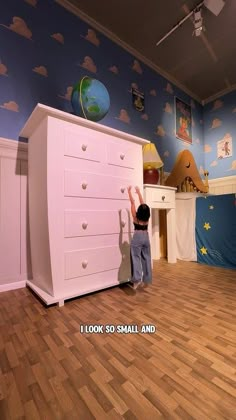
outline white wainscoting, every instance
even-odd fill
[[[208,181],[209,183],[209,192],[216,195],[236,193],[236,176],[229,176],[227,177],[215,179],[212,179]]]
[[[27,195],[27,180],[28,164],[27,160],[28,154],[28,149],[26,144],[11,140],[0,138],[0,292],[25,287],[26,280],[32,278],[31,269],[29,235]]]

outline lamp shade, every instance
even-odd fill
[[[157,151],[156,147],[154,143],[150,143],[143,146],[143,168],[146,169],[154,168],[157,169],[162,167],[163,165],[163,163]]]

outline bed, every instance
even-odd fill
[[[196,261],[204,264],[234,269],[236,268],[236,194],[215,195],[191,193],[176,193],[176,233],[177,259],[189,261]]]

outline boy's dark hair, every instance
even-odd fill
[[[138,208],[136,214],[137,219],[141,221],[146,222],[149,220],[150,216],[150,209],[148,205],[146,204],[141,204]]]

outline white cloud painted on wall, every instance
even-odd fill
[[[73,89],[74,88],[70,86],[68,87],[67,88],[65,95],[58,95],[58,97],[59,97],[66,100],[70,101],[71,100],[71,96]]]
[[[0,26],[2,26],[18,34],[19,35],[31,40],[32,36],[32,32],[31,31],[28,27],[26,23],[22,18],[14,16],[12,20],[14,22],[8,26],[4,25],[5,24],[0,24]]]
[[[8,101],[10,102],[6,102],[2,105],[0,105],[0,108],[6,109],[7,110],[15,112],[19,112],[19,108],[18,104],[14,101]]]
[[[130,123],[130,118],[127,111],[125,109],[121,109],[120,112],[119,117],[114,117],[117,119],[125,123],[129,123],[128,124]]]
[[[236,160],[234,160],[233,162],[232,160],[231,168],[227,170],[229,171],[236,170]]]
[[[223,107],[223,101],[219,99],[217,100],[213,103],[212,111],[219,109]]]
[[[84,59],[83,63],[81,64],[81,68],[82,67],[87,70],[93,73],[96,73],[97,72],[97,68],[93,60],[90,56],[85,56]]]
[[[211,129],[214,129],[220,127],[222,125],[222,121],[218,118],[216,118],[214,119],[213,120],[211,125]]]
[[[87,34],[86,36],[81,35],[81,37],[82,37],[94,45],[98,47],[100,45],[100,41],[98,37],[97,36],[96,32],[92,29],[88,29]]]
[[[165,104],[164,111],[166,113],[167,113],[171,114],[173,111],[171,106],[168,102]]]
[[[60,33],[55,33],[51,35],[51,38],[55,39],[56,41],[62,44],[64,44],[64,36]]]
[[[131,83],[131,87],[129,91],[129,93],[132,93],[132,89],[140,90],[139,89],[139,88],[137,84],[138,83],[133,83],[135,82]]]
[[[110,71],[114,74],[119,74],[119,71],[117,66],[114,65],[110,67],[109,70]]]
[[[34,7],[38,6],[37,5],[37,1],[39,0],[24,0],[25,2]]]
[[[204,144],[204,152],[206,153],[210,153],[212,151],[212,147],[210,145],[206,144],[205,146]]]
[[[166,133],[162,125],[158,125],[156,130],[155,134],[161,137],[164,137]]]
[[[214,167],[218,165],[218,162],[217,161],[213,161],[210,165],[212,167]]]
[[[170,83],[167,83],[167,84],[164,90],[169,93],[172,94],[174,93],[172,86]]]
[[[150,91],[150,95],[156,97],[157,95],[157,93],[155,89],[151,89]]]
[[[32,71],[44,77],[48,77],[48,73],[46,67],[44,66],[38,66],[34,68],[33,67]]]
[[[138,73],[138,74],[142,74],[143,72],[143,71],[139,62],[137,61],[139,60],[134,60],[132,68],[132,70]]]
[[[7,70],[8,70],[6,66],[2,63],[0,63],[0,75],[5,76],[7,76]]]

